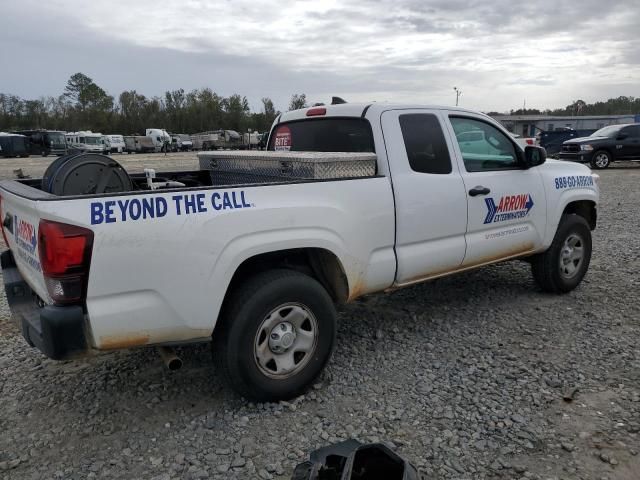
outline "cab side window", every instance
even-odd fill
[[[626,134],[628,138],[640,138],[640,125],[633,125],[623,128],[620,132],[620,134]]]
[[[407,155],[411,169],[417,172],[433,174],[448,174],[452,172],[451,162],[445,138],[438,120],[434,114],[404,114],[399,117],[400,125]]]
[[[473,172],[520,169],[519,157],[514,142],[498,129],[492,125],[472,118],[452,116],[450,118],[463,159],[465,167],[468,172]]]

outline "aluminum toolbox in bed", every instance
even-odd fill
[[[224,185],[252,182],[281,182],[288,179],[332,179],[362,177],[368,177],[376,175],[376,155],[372,153],[313,152],[250,151],[209,151],[198,153],[200,169],[210,171],[213,185]]]

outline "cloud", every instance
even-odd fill
[[[525,98],[529,106],[542,108],[565,105],[577,96],[592,101],[622,94],[634,95],[640,81],[639,35],[640,5],[634,0],[610,0],[604,7],[599,0],[581,2],[481,0],[406,0],[248,1],[168,0],[160,3],[147,0],[115,0],[105,1],[55,0],[43,4],[35,0],[24,0],[5,9],[2,16],[9,19],[0,33],[0,52],[3,58],[14,58],[20,69],[3,73],[0,89],[28,97],[60,93],[69,75],[81,70],[116,97],[123,90],[134,88],[146,95],[161,95],[164,91],[181,87],[188,89],[208,86],[224,96],[237,92],[248,96],[254,108],[259,108],[261,96],[270,96],[282,109],[293,92],[305,92],[312,101],[325,101],[335,93],[348,99],[453,104],[455,84],[463,91],[462,105],[487,111],[517,108]],[[40,12],[19,23],[26,9]]]

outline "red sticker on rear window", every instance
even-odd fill
[[[275,136],[274,146],[274,150],[279,151],[287,151],[291,150],[292,142],[292,138],[290,129],[286,126],[280,126],[277,130]]]

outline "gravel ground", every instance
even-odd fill
[[[640,167],[620,164],[601,173],[603,195],[591,269],[581,287],[566,296],[544,295],[535,288],[527,264],[520,262],[502,264],[384,295],[370,296],[342,308],[337,348],[327,371],[309,393],[291,403],[251,404],[237,397],[222,384],[212,364],[209,348],[203,345],[179,349],[185,363],[181,371],[167,372],[153,349],[112,353],[77,362],[54,362],[27,346],[11,321],[3,295],[0,308],[0,478],[153,478],[288,479],[295,465],[317,447],[352,437],[366,442],[387,441],[431,479],[637,479],[640,468],[640,309],[637,291],[640,286]],[[194,154],[174,154],[165,159],[158,155],[124,157],[127,168],[156,165],[194,168]],[[19,163],[28,174],[39,175],[50,159],[33,159],[2,163],[4,177]]]

